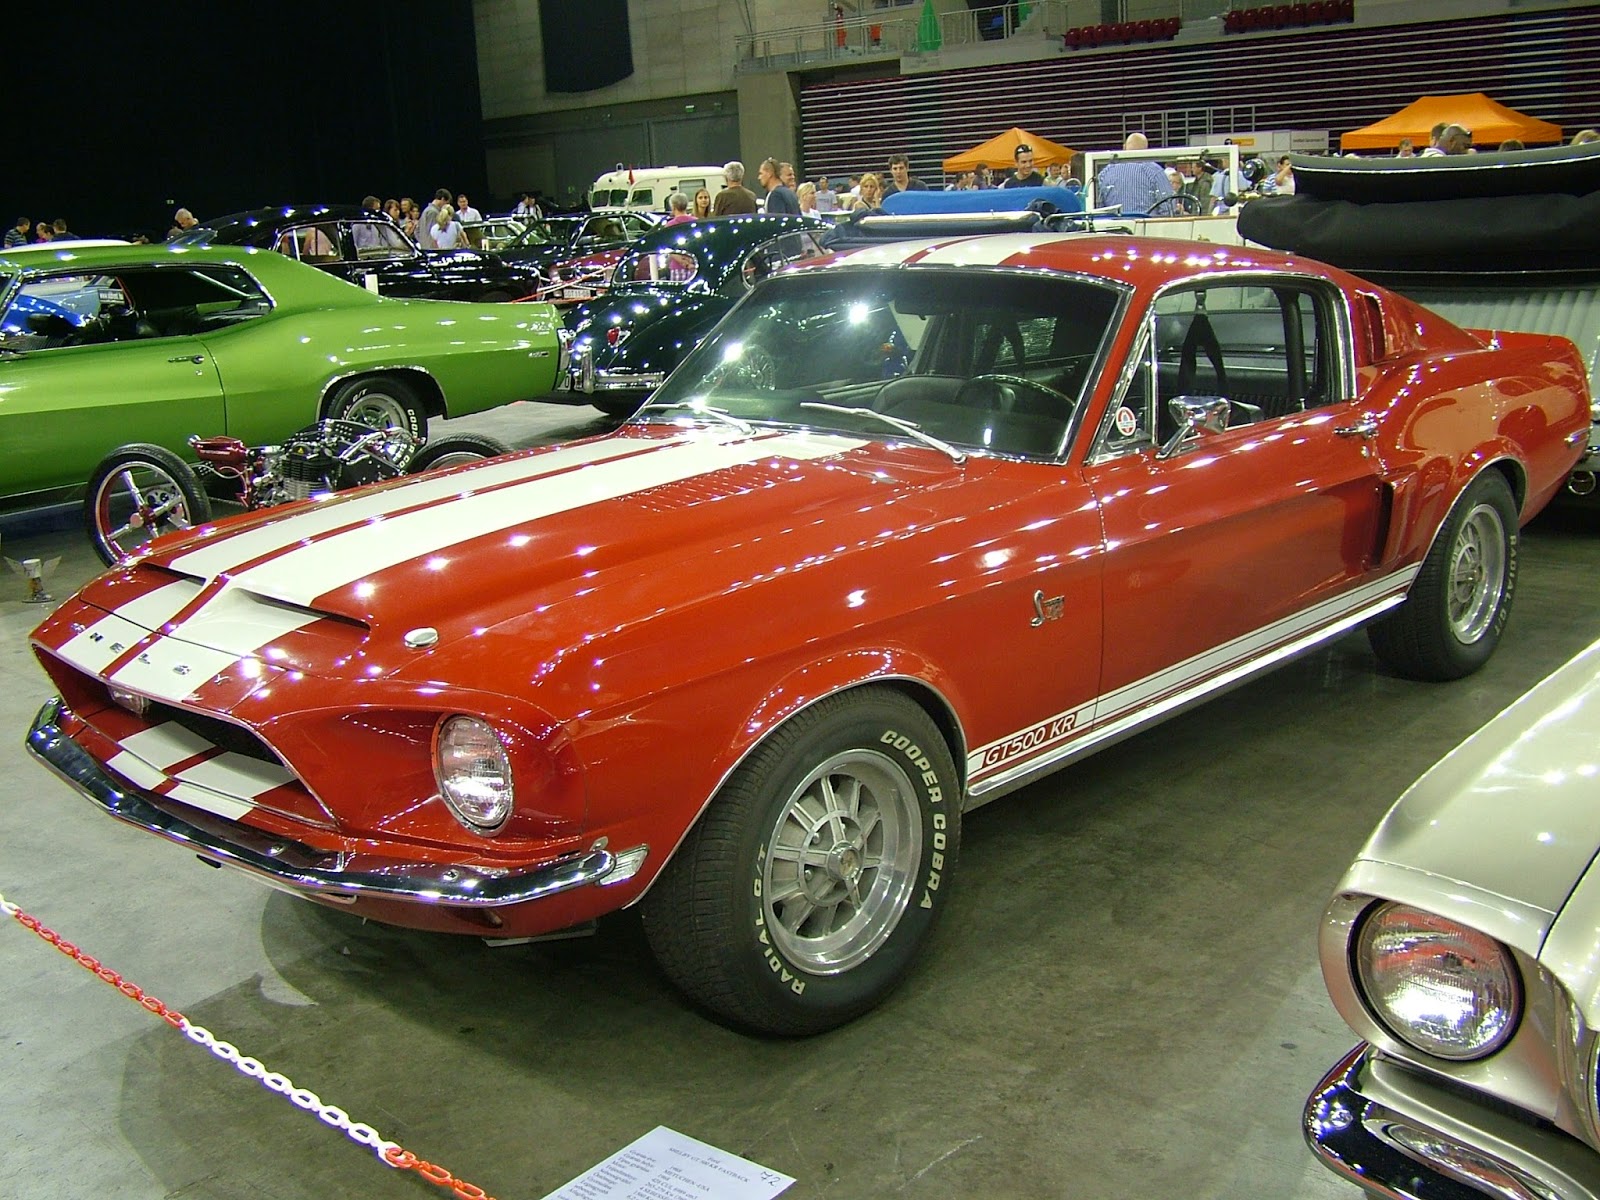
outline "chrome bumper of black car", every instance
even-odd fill
[[[665,372],[645,372],[599,369],[595,366],[592,345],[586,342],[572,345],[568,370],[568,386],[571,390],[591,394],[598,392],[644,392],[653,390],[665,380]]]
[[[1302,1129],[1312,1150],[1327,1168],[1374,1195],[1398,1200],[1479,1200],[1487,1195],[1502,1200],[1579,1200],[1600,1196],[1600,1156],[1584,1144],[1548,1125],[1527,1121],[1430,1082],[1416,1072],[1375,1055],[1363,1043],[1335,1065],[1306,1102]]]
[[[506,906],[543,898],[583,886],[619,882],[639,868],[631,854],[617,855],[600,849],[574,854],[519,872],[395,859],[358,871],[345,869],[343,854],[322,851],[232,822],[218,822],[227,832],[203,827],[161,807],[153,796],[121,782],[61,730],[63,706],[58,698],[47,703],[36,717],[26,742],[30,752],[103,810],[119,820],[184,845],[209,862],[241,868],[274,886],[335,901],[351,902],[366,897],[476,908]]]

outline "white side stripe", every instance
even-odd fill
[[[1355,614],[1408,587],[1421,567],[1413,565],[1327,600],[1126,685],[1076,709],[1045,718],[1028,729],[1018,730],[969,752],[967,763],[969,779],[1037,757],[1055,747],[1081,742],[1099,730],[1153,702],[1230,670],[1247,669],[1264,654],[1301,636]]]

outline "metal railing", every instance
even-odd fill
[[[1072,24],[1075,9],[1087,14],[1099,10],[1098,0],[1036,0],[1032,3],[1010,3],[976,10],[968,9],[937,15],[937,30],[924,27],[920,8],[909,6],[875,11],[869,15],[840,18],[832,22],[761,31],[736,37],[736,69],[764,69],[837,60],[924,54],[948,48],[1000,41],[1019,35],[1043,38],[1056,38]]]

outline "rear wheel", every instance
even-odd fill
[[[455,434],[431,440],[414,455],[407,467],[407,474],[416,474],[453,467],[510,453],[512,448],[492,436],[474,434]]]
[[[822,700],[781,727],[735,771],[646,896],[642,915],[650,944],[664,971],[683,991],[721,1020],[757,1032],[790,1035],[814,1034],[841,1024],[876,1006],[902,981],[946,904],[959,841],[960,790],[952,757],[939,730],[915,702],[888,688],[869,688]]]
[[[395,376],[380,375],[347,381],[337,388],[328,401],[327,417],[349,420],[373,428],[400,428],[421,442],[426,439],[427,415],[422,401],[413,385]]]
[[[1509,486],[1501,473],[1489,469],[1472,482],[1458,500],[1438,534],[1405,602],[1393,613],[1369,627],[1369,640],[1376,654],[1397,673],[1408,678],[1439,681],[1457,679],[1476,671],[1493,655],[1510,612],[1516,581],[1518,540],[1517,509]]]
[[[154,444],[131,444],[116,449],[98,464],[88,483],[85,510],[85,526],[97,555],[110,566],[139,553],[154,537],[203,524],[211,518],[210,502],[194,469],[169,450]]]

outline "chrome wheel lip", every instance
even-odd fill
[[[887,941],[911,903],[916,872],[922,857],[924,831],[918,795],[910,777],[895,760],[873,749],[860,748],[840,752],[811,770],[785,801],[774,822],[761,861],[763,920],[773,944],[791,964],[810,974],[839,975],[863,964]]]
[[[426,472],[430,473],[485,460],[486,454],[469,451],[461,451],[441,456],[427,466]]]
[[[127,464],[102,480],[93,499],[97,533],[106,549],[114,552],[119,561],[130,557],[150,541],[164,533],[192,528],[193,524],[181,486],[171,474],[159,466],[147,462]],[[132,502],[126,523],[119,527],[113,524],[112,506],[119,496]]]
[[[1498,610],[1507,575],[1506,531],[1500,512],[1490,504],[1479,504],[1467,513],[1454,541],[1446,584],[1447,617],[1452,634],[1463,644],[1472,644],[1480,640],[1490,629]]]

